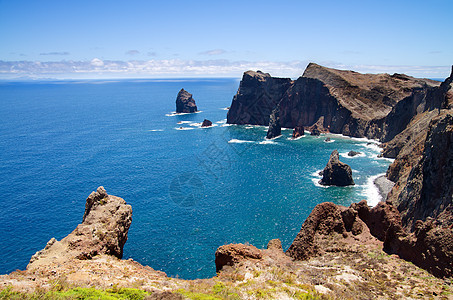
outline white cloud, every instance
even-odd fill
[[[140,54],[140,51],[136,50],[128,50],[125,54],[132,56],[134,56]]]
[[[104,62],[101,60],[97,58],[95,58],[91,60],[91,65],[96,67],[100,67],[104,66]]]
[[[25,76],[41,77],[86,78],[107,78],[130,77],[152,78],[173,77],[241,77],[243,72],[250,70],[259,70],[269,73],[273,76],[297,78],[303,73],[308,61],[277,62],[271,61],[233,61],[224,59],[206,60],[186,60],[176,59],[158,60],[154,59],[150,60],[112,61],[95,58],[90,61],[70,61],[48,62],[20,61],[0,61],[0,78],[11,78]],[[364,73],[405,73],[413,76],[433,78],[446,78],[451,72],[451,66],[395,66],[373,65],[346,65],[333,62],[316,62],[329,67],[352,70]]]
[[[214,50],[209,50],[198,53],[201,55],[206,55],[210,56],[219,55],[226,53],[227,51],[223,49],[212,49]]]

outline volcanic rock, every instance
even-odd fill
[[[403,130],[415,113],[436,105],[436,103],[427,104],[429,100],[423,100],[431,88],[438,87],[440,83],[432,80],[415,78],[400,74],[361,74],[356,72],[331,69],[310,63],[301,77],[295,81],[288,79],[274,78],[267,74],[259,72],[246,72],[242,80],[237,94],[234,98],[228,114],[228,124],[243,124],[268,125],[271,112],[278,107],[280,114],[280,126],[288,128],[293,128],[297,126],[312,126],[320,117],[324,117],[322,128],[331,132],[357,137],[380,138],[384,141],[389,141],[394,136]],[[396,105],[404,99],[407,103],[401,104],[399,108],[392,112]],[[404,108],[411,106],[410,111]],[[453,92],[449,98],[453,99]]]
[[[348,156],[353,157],[358,155],[362,153],[360,152],[359,152],[351,150],[351,151],[348,152]]]
[[[210,120],[204,119],[204,121],[202,123],[201,127],[207,127],[212,126],[212,122]]]
[[[352,170],[349,165],[344,163],[339,160],[339,154],[337,150],[334,150],[331,154],[328,162],[326,166],[322,172],[322,179],[318,182],[322,185],[329,185],[342,186],[355,185],[354,181],[352,177]]]
[[[248,71],[243,74],[237,94],[234,97],[227,115],[227,124],[241,124],[260,125],[267,126],[269,123],[271,113],[293,81],[289,78],[278,78],[272,77],[267,73],[260,72]]]
[[[104,254],[122,258],[124,244],[126,243],[128,231],[132,220],[132,208],[121,198],[107,194],[104,188],[101,185],[96,192],[92,192],[86,200],[85,211],[82,223],[78,225],[74,231],[60,241],[56,241],[54,238],[49,241],[44,249],[33,255],[26,269],[34,268],[44,264],[75,259],[83,260],[92,258],[97,255]]]
[[[329,131],[325,129],[323,124],[324,122],[324,118],[322,115],[314,124],[308,127],[307,128],[308,131],[310,131],[310,135],[314,136],[318,136],[322,133],[326,133]]]
[[[192,97],[192,94],[189,93],[183,89],[181,89],[178,94],[176,100],[176,113],[192,113],[197,112],[197,107],[195,101]]]
[[[304,136],[305,132],[304,134],[304,127],[302,126],[296,126],[293,131],[292,136],[293,139],[303,136]]]
[[[281,135],[281,128],[280,123],[279,114],[278,110],[274,110],[271,115],[270,117],[269,126],[266,138],[269,139],[271,139],[277,137]]]
[[[216,271],[219,271],[226,265],[232,266],[244,260],[253,259],[262,259],[262,251],[251,245],[237,244],[228,244],[218,248],[215,254],[215,259]]]

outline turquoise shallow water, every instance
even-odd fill
[[[379,148],[362,140],[330,135],[332,142],[327,143],[321,138],[307,136],[297,140],[290,140],[291,130],[283,130],[283,136],[271,141],[265,141],[266,128],[257,126],[225,126],[226,110],[238,88],[239,80],[231,79],[103,81],[78,82],[0,83],[0,193],[2,200],[0,219],[0,274],[25,268],[31,255],[43,248],[50,238],[62,239],[81,222],[86,197],[101,184],[110,194],[122,197],[133,207],[133,221],[123,255],[171,275],[189,279],[214,276],[214,253],[218,246],[228,243],[249,243],[263,248],[271,238],[280,238],[285,248],[289,246],[313,207],[320,202],[329,201],[345,205],[365,199],[378,201],[371,183],[374,176],[385,172],[390,161],[377,158]],[[352,167],[356,187],[318,187],[316,172],[323,169],[333,149],[338,149],[342,160]],[[176,95],[182,87],[192,93],[201,112],[196,114],[174,115]],[[211,128],[198,128],[205,117],[216,125]],[[364,154],[353,159],[344,155],[352,149]]]

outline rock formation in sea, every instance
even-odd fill
[[[334,150],[331,154],[328,162],[326,166],[322,172],[322,179],[318,182],[322,185],[329,185],[342,186],[355,185],[354,181],[352,177],[352,171],[349,165],[344,163],[339,160],[339,154],[337,150]]]
[[[239,124],[262,125],[267,126],[269,123],[271,113],[283,95],[292,83],[291,79],[287,78],[279,78],[271,77],[270,74],[259,71],[246,71],[243,75],[237,94],[234,97],[227,115],[227,124]]]
[[[209,120],[208,119],[204,119],[204,121],[202,123],[201,127],[207,127],[212,126],[212,122]]]
[[[361,152],[359,152],[351,150],[352,151],[349,151],[347,155],[351,157],[353,157],[361,154]]]
[[[296,126],[293,131],[292,136],[293,139],[300,137],[305,135],[304,128],[303,126]]]
[[[192,96],[193,95],[183,89],[181,89],[178,94],[176,100],[176,113],[192,113],[197,112],[197,107],[195,101]]]
[[[121,198],[107,194],[104,188],[101,186],[86,199],[85,210],[82,223],[78,225],[74,231],[60,241],[53,238],[49,241],[44,249],[39,251],[33,255],[26,269],[38,268],[43,265],[65,263],[72,260],[85,260],[90,259],[97,255],[105,254],[114,256],[120,258],[123,256],[123,248],[127,240],[128,232],[132,219],[132,208]]]
[[[269,125],[266,138],[269,139],[275,138],[281,135],[281,128],[279,114],[278,110],[274,110],[271,114],[270,116]]]

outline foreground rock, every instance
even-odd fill
[[[197,107],[195,101],[192,96],[193,95],[183,89],[181,89],[178,94],[176,100],[176,113],[192,113],[197,112]]]
[[[352,170],[349,165],[344,163],[339,160],[339,154],[337,150],[334,150],[331,154],[328,162],[326,166],[322,172],[322,179],[318,182],[323,185],[346,186],[355,184],[352,175]]]
[[[212,126],[212,122],[210,120],[204,119],[204,121],[202,123],[201,127],[208,127]]]
[[[54,238],[49,241],[44,249],[33,255],[26,269],[32,269],[40,266],[69,261],[74,259],[81,260],[91,259],[97,255],[104,254],[122,258],[123,254],[123,248],[127,240],[128,231],[132,220],[132,208],[121,198],[108,195],[103,187],[99,187],[96,192],[92,192],[86,200],[85,211],[82,223],[78,225],[74,231],[60,241],[56,241]]]

